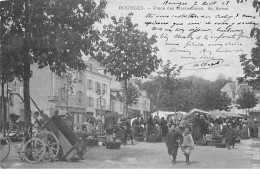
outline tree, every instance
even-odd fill
[[[61,77],[65,80],[64,86],[65,88],[65,95],[66,111],[68,111],[69,95],[69,94],[73,94],[74,92],[74,85],[76,82],[76,78],[73,76],[77,73],[71,69],[68,69],[66,73],[62,73]]]
[[[207,88],[205,94],[206,98],[204,98],[203,103],[204,101],[203,108],[201,109],[209,111],[215,110],[219,110],[221,111],[223,110],[228,111],[231,104],[231,100],[227,95],[226,93],[222,93],[219,89],[211,89]]]
[[[240,55],[240,60],[242,67],[243,65],[244,77],[245,79],[248,83],[250,85],[255,89],[260,89],[260,47],[260,29],[257,27],[253,27],[251,31],[250,36],[255,38],[256,40],[256,47],[252,48],[251,51],[251,59],[248,59],[246,54],[244,54]],[[256,12],[258,12],[260,8],[260,1],[256,0],[254,0],[253,5],[253,6],[256,10]]]
[[[100,49],[97,55],[96,54],[96,58],[105,68],[105,72],[110,72],[111,75],[116,76],[117,80],[124,82],[124,94],[127,94],[127,82],[130,78],[135,77],[147,77],[152,72],[156,70],[161,60],[157,58],[156,54],[159,49],[153,45],[157,42],[155,34],[150,37],[149,38],[147,33],[139,30],[137,24],[133,24],[131,18],[134,14],[130,13],[125,17],[121,17],[117,20],[115,16],[111,17],[112,23],[108,25],[104,25],[102,33],[104,40],[100,44]],[[127,95],[124,95],[125,99],[124,108],[124,116],[127,117]]]
[[[198,77],[193,76],[184,78],[180,78],[173,76],[169,79],[168,85],[166,76],[158,76],[155,78],[147,81],[140,85],[140,88],[146,90],[148,97],[151,101],[152,106],[156,108],[152,111],[156,111],[157,109],[171,111],[185,111],[187,112],[194,108],[197,108],[205,110],[213,110],[217,109],[222,110],[228,110],[231,103],[231,99],[224,93],[221,92],[221,88],[227,83],[231,82],[231,79],[220,76],[217,80],[212,82]],[[158,87],[160,87],[160,94],[158,91]],[[179,75],[175,72],[176,76]],[[172,89],[172,92],[168,91]],[[158,93],[160,98],[158,98]]]
[[[131,83],[129,83],[128,86],[127,92],[127,96],[128,102],[127,100],[127,105],[131,105],[130,106],[137,103],[138,102],[139,94],[140,94],[137,88]]]
[[[239,97],[236,101],[236,102],[238,109],[246,109],[246,114],[248,114],[248,109],[252,108],[256,106],[258,102],[258,98],[255,96],[254,92],[249,90],[250,89],[246,90],[244,89],[242,93],[241,93]]]
[[[82,52],[86,55],[93,54],[95,50],[94,43],[99,40],[99,32],[94,30],[93,29],[93,25],[97,22],[106,17],[105,9],[107,2],[103,0],[101,0],[99,4],[91,0],[75,0],[71,1],[57,0],[11,0],[9,1],[1,1],[0,6],[5,8],[0,8],[1,20],[3,23],[4,30],[1,30],[1,35],[5,32],[7,33],[5,39],[1,41],[3,56],[7,58],[7,60],[13,59],[16,63],[13,68],[15,71],[15,76],[19,77],[23,80],[24,92],[24,99],[25,119],[26,123],[30,123],[30,95],[29,88],[30,78],[32,73],[30,67],[31,64],[38,64],[39,68],[48,67],[59,76],[62,73],[66,73],[67,69],[82,70],[86,68],[86,66],[81,58]]]

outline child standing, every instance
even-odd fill
[[[181,134],[182,133],[179,133],[176,127],[176,124],[170,124],[170,132],[167,133],[166,138],[166,145],[168,150],[168,154],[172,156],[173,158],[172,163],[175,164],[176,164],[176,159],[179,146],[179,142],[182,142],[183,138]]]
[[[183,135],[183,142],[181,146],[183,154],[186,156],[186,164],[189,165],[189,159],[191,152],[194,148],[194,142],[191,134],[190,133],[190,128],[187,126],[186,125]]]

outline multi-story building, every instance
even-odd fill
[[[121,82],[117,81],[115,76],[113,76],[108,73],[104,73],[104,69],[99,63],[92,59],[89,59],[97,71],[101,74],[107,76],[111,78],[110,89],[110,105],[111,103],[110,109],[115,112],[116,112],[121,115],[123,115],[124,102],[122,98],[123,92],[123,82]],[[139,115],[148,116],[146,115],[150,113],[150,100],[147,96],[147,92],[144,90],[139,90],[139,87],[133,82],[132,82],[136,87],[139,91],[140,95],[137,103],[130,106],[129,104],[128,109],[128,117],[133,117]]]
[[[133,117],[141,115],[144,117],[147,117],[148,114],[150,114],[150,100],[147,96],[147,91],[143,90],[139,90],[139,97],[137,102],[135,103],[137,104],[133,104],[128,107],[129,108],[128,111],[128,115],[129,117]]]
[[[92,116],[97,117],[100,113],[100,108],[102,111],[110,109],[110,82],[111,78],[107,76],[101,74],[95,69],[91,63],[87,62],[88,68],[85,72],[79,71],[75,71],[70,73],[71,77],[69,80],[73,83],[69,83],[68,79],[56,75],[47,67],[42,69],[38,69],[37,65],[32,65],[31,70],[34,72],[30,80],[30,94],[32,98],[36,103],[39,108],[49,115],[53,114],[54,110],[58,110],[60,114],[65,114],[67,111],[74,116],[74,127],[79,127],[82,123],[86,121],[87,116]],[[23,98],[23,83],[16,80],[14,82],[7,84],[12,91],[10,95],[10,103],[8,109],[8,114],[14,113],[20,115],[22,121],[24,117],[24,105],[22,101],[19,97],[14,94],[20,94]],[[36,111],[37,109],[31,101],[31,108],[32,112]],[[103,94],[98,96],[97,91],[99,88]]]
[[[84,58],[88,67],[85,71],[76,71],[69,73],[69,79],[55,75],[47,66],[39,70],[36,64],[31,66],[33,74],[30,80],[30,94],[32,98],[36,103],[40,110],[42,110],[48,115],[53,115],[54,110],[58,110],[60,114],[65,114],[67,111],[74,116],[73,120],[74,128],[79,127],[82,123],[86,121],[88,116],[99,117],[106,110],[112,110],[123,116],[123,110],[124,102],[120,97],[122,90],[122,83],[117,81],[115,77],[104,73],[104,68],[100,66],[100,64],[90,58]],[[14,113],[20,115],[22,121],[24,117],[24,105],[22,101],[19,97],[13,94],[20,94],[23,98],[23,83],[17,80],[13,82],[8,84],[11,93],[10,94],[8,109],[8,114]],[[137,104],[128,107],[129,111],[129,116],[140,115],[146,116],[150,111],[150,101],[147,96],[146,91],[140,91],[140,96]],[[31,108],[32,112],[36,111],[37,109],[31,101]],[[74,83],[69,83],[71,81]]]
[[[236,107],[236,103],[235,103],[238,98],[243,91],[244,90],[246,90],[253,91],[258,99],[259,99],[259,103],[253,108],[249,110],[252,111],[256,111],[260,112],[260,91],[258,90],[253,90],[253,88],[249,86],[245,83],[241,83],[240,85],[237,81],[234,83],[227,83],[221,90],[221,92],[225,92],[230,99],[231,99],[232,103],[232,107],[231,112],[237,113],[246,114],[246,113],[245,109],[239,109]]]
[[[72,73],[73,84],[67,92],[68,86],[67,80],[58,76],[51,72],[48,66],[42,69],[38,69],[37,65],[32,65],[31,68],[33,74],[30,80],[30,96],[35,102],[39,109],[44,111],[47,115],[52,115],[54,110],[59,110],[61,114],[66,112],[63,111],[67,111],[74,115],[74,120],[77,124],[78,119],[84,118],[86,102],[85,98],[85,74],[82,72],[76,72]],[[20,94],[23,99],[23,83],[17,80],[12,81],[14,82],[9,83],[10,94],[9,109],[8,114],[14,113],[20,115],[23,121],[24,115],[24,105],[22,101],[16,94]],[[37,108],[31,100],[31,111],[33,112],[37,110]]]
[[[86,100],[87,104],[86,107],[86,111],[91,115],[95,117],[97,117],[104,113],[105,110],[110,110],[110,89],[111,79],[110,77],[100,73],[96,68],[91,61],[92,60],[88,60],[87,64],[88,66],[87,70],[85,71],[86,81]]]

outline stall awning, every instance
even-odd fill
[[[215,111],[210,111],[210,117],[214,119],[221,118],[219,117],[226,118],[226,115],[223,115],[220,110],[213,110]]]
[[[195,108],[191,110],[191,111],[186,114],[186,117],[193,114],[194,113],[199,113],[208,114],[209,116],[210,113],[206,111]]]
[[[227,117],[235,117],[242,118],[244,117],[240,115],[235,113],[225,112],[221,112],[222,114],[223,115]]]

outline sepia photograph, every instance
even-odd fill
[[[125,174],[125,169],[134,170],[149,170],[149,174],[160,174],[173,173],[172,169],[177,169],[179,174],[186,170],[232,169],[260,170],[260,0],[0,0],[0,165],[1,173],[8,173],[3,169],[60,169],[117,170]],[[115,171],[106,171],[101,174],[115,174]],[[77,172],[63,170],[60,174]],[[147,171],[137,171],[142,174]],[[152,168],[160,171],[153,172]]]

